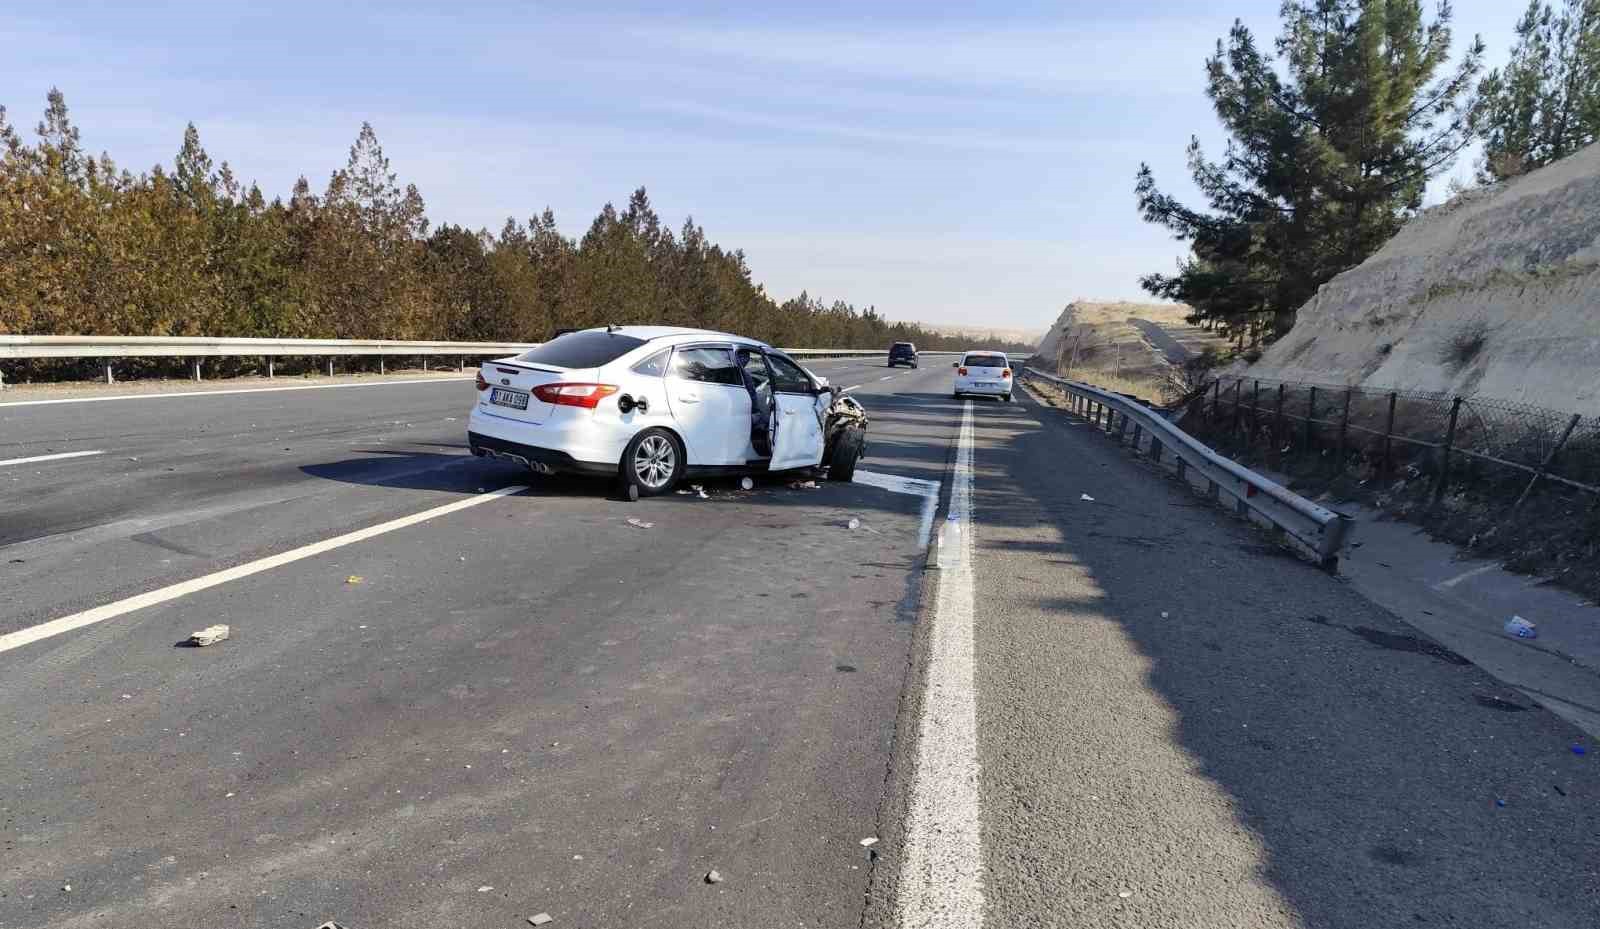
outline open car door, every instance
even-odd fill
[[[832,397],[831,391],[821,389],[795,362],[779,354],[767,353],[766,357],[771,368],[776,399],[775,428],[770,469],[775,471],[815,466],[821,463],[825,439],[823,425]]]

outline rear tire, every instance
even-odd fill
[[[858,462],[864,449],[865,430],[857,428],[849,428],[842,433],[834,445],[829,463],[828,479],[843,482],[851,482]]]
[[[962,392],[956,391],[952,395],[954,400],[961,400],[963,396]]]
[[[1009,393],[1004,394],[1002,398],[1004,402],[1009,403],[1013,400],[1012,394],[1008,392]]]
[[[670,492],[683,475],[685,464],[685,452],[681,441],[669,431],[661,428],[648,428],[635,435],[625,448],[620,465],[621,477],[627,487],[636,489],[639,496],[653,496]]]

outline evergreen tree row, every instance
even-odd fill
[[[370,125],[363,125],[347,162],[318,193],[302,176],[287,199],[268,197],[210,158],[191,124],[173,165],[135,175],[84,151],[60,91],[53,91],[31,144],[0,115],[0,333],[539,341],[559,329],[612,323],[682,325],[730,331],[790,347],[885,348],[894,340],[914,341],[922,348],[970,348],[974,336],[942,336],[840,301],[827,303],[806,294],[778,303],[753,279],[743,252],[716,245],[691,218],[676,233],[663,226],[641,187],[620,212],[608,203],[579,240],[562,235],[549,209],[522,222],[509,218],[496,235],[448,224],[431,229],[416,186],[400,184]],[[1025,351],[1032,347],[985,342],[983,346]]]

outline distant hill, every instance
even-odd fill
[[[1066,306],[1054,324],[1038,342],[1033,364],[1079,378],[1115,389],[1151,397],[1159,394],[1165,370],[1211,347],[1219,352],[1226,348],[1225,339],[1186,322],[1189,308],[1180,304],[1076,300]]]
[[[979,325],[965,325],[918,323],[922,328],[945,336],[970,336],[976,347],[983,347],[982,343],[986,341],[1035,345],[1045,332],[1038,328],[1008,328],[986,327]]]

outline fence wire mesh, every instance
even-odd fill
[[[1591,493],[1600,493],[1600,417],[1575,415],[1515,401],[1404,390],[1388,390],[1229,376],[1219,378],[1196,406],[1211,426],[1220,425],[1252,442],[1267,443],[1280,455],[1311,452],[1333,457],[1342,469],[1388,472],[1402,467],[1413,471],[1439,469],[1448,448],[1452,468],[1479,478],[1525,482],[1538,471]]]

